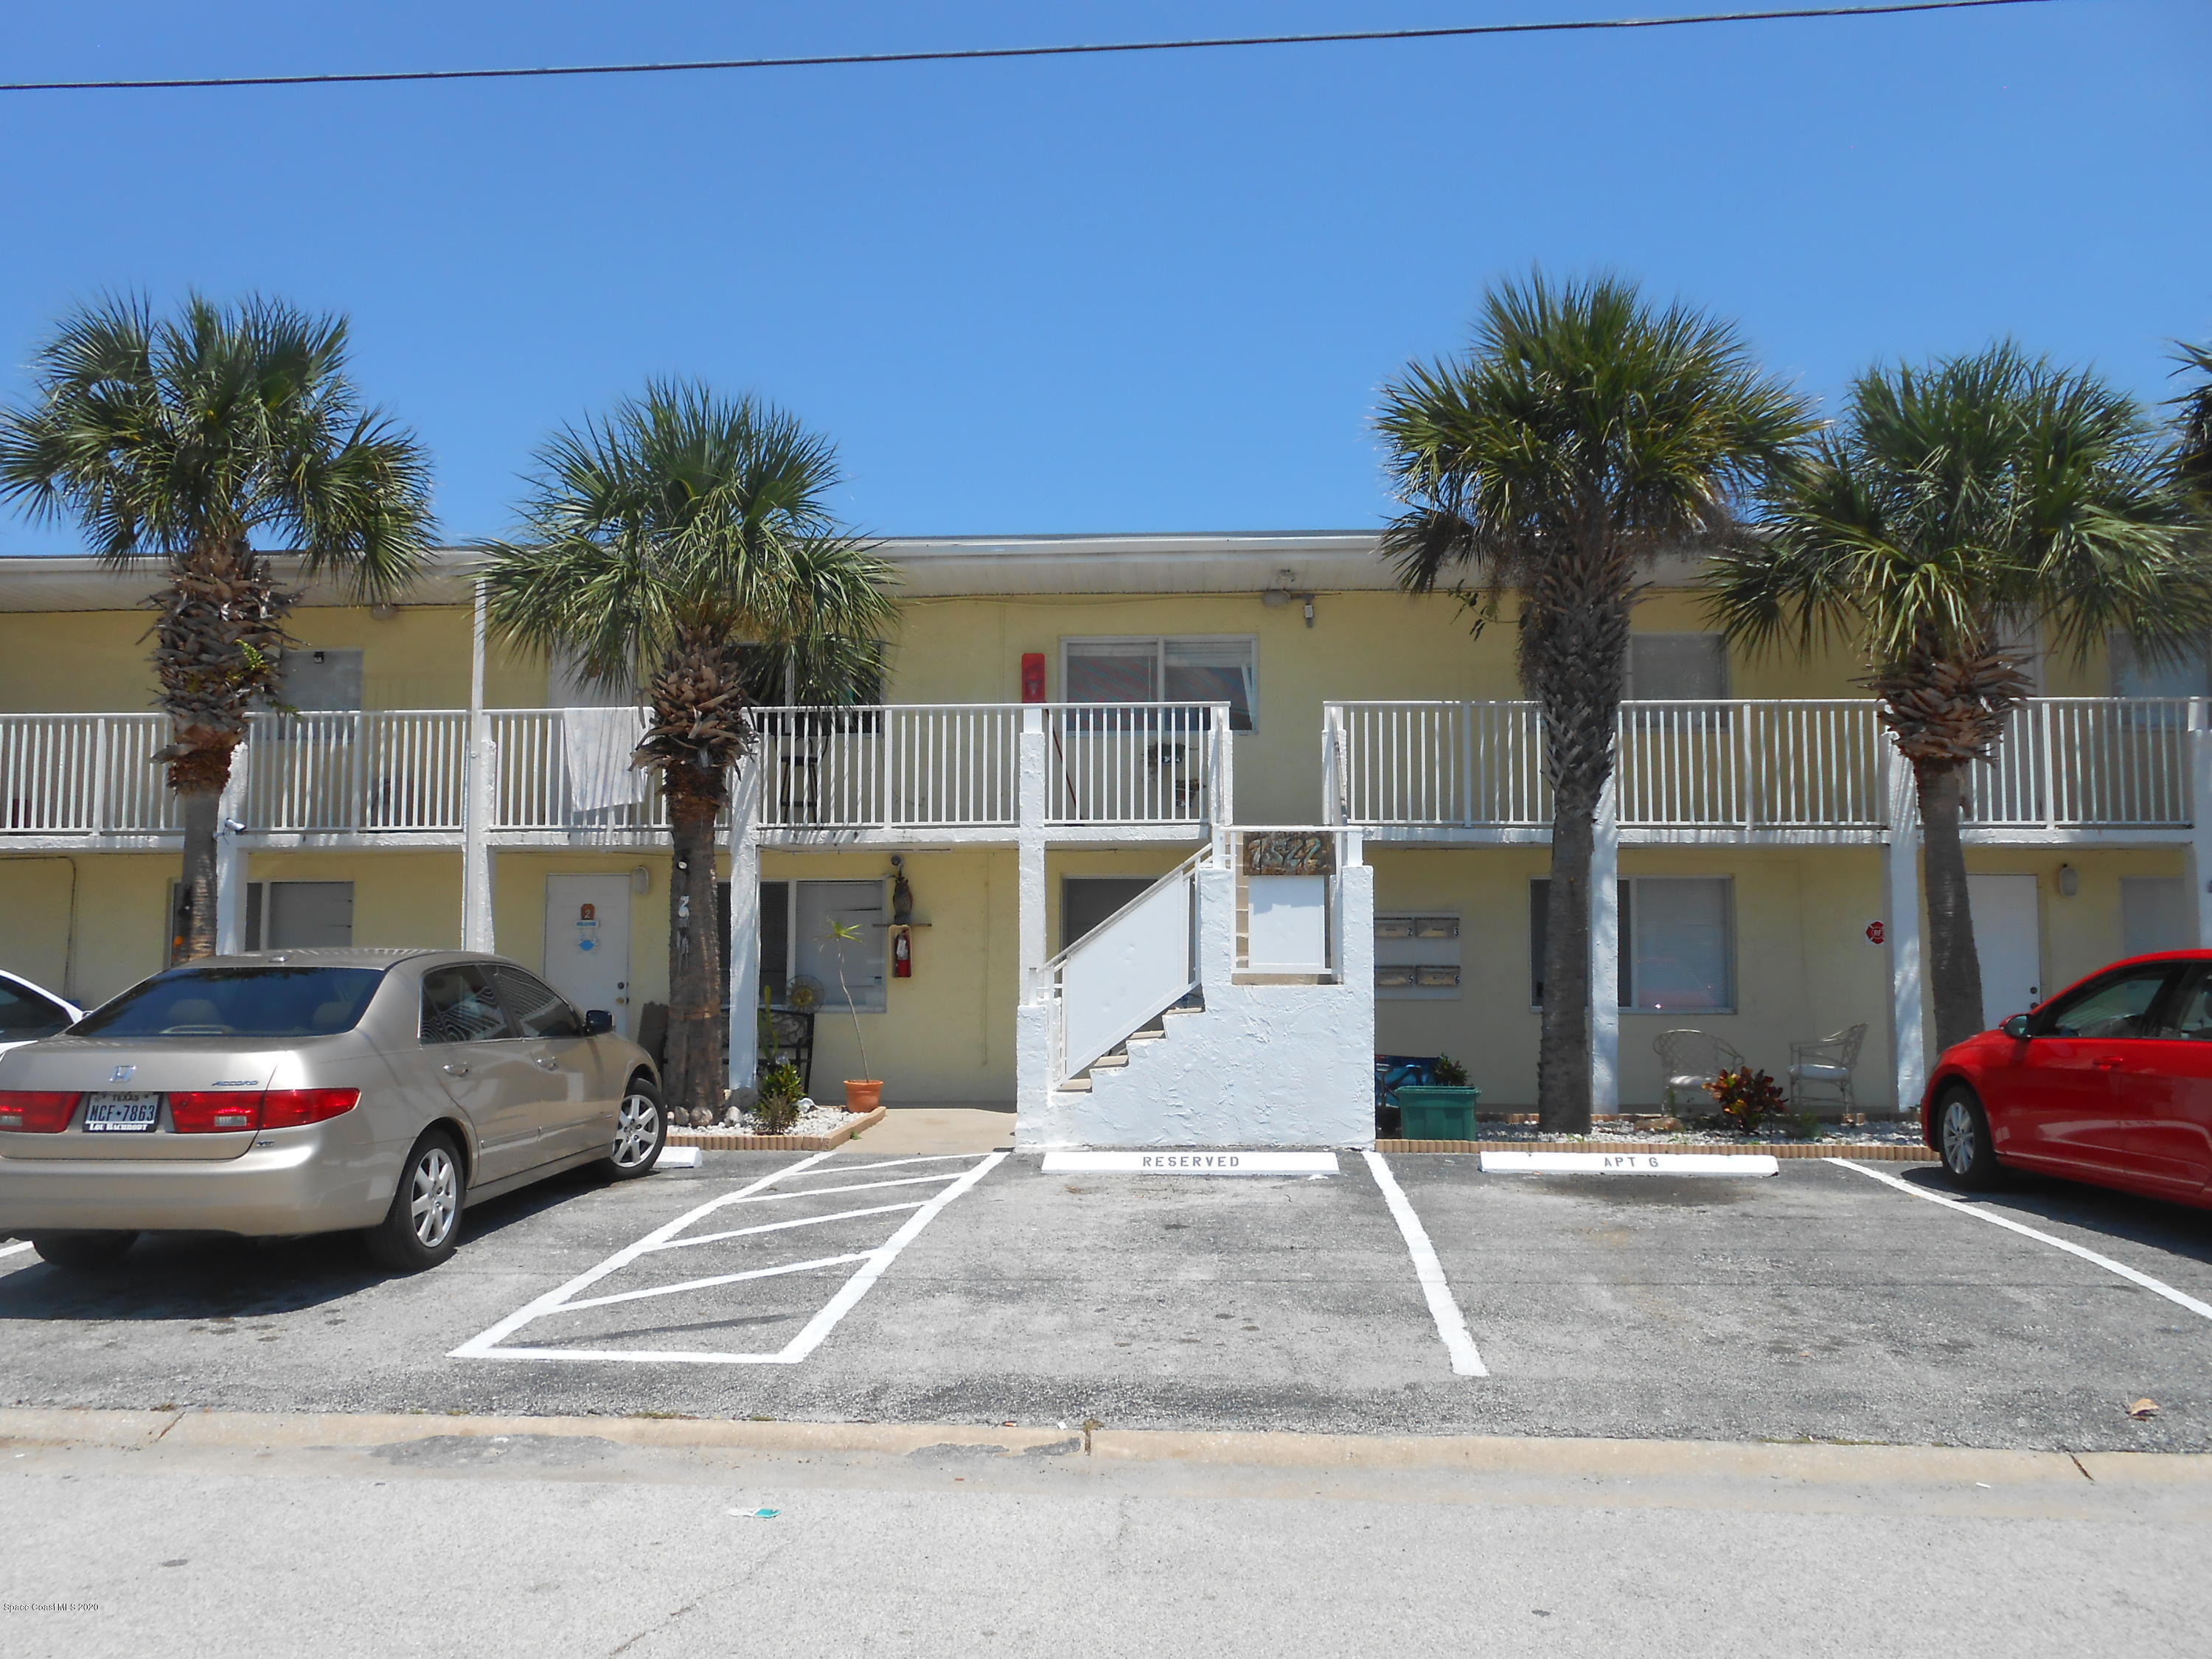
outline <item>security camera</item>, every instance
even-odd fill
[[[221,829],[233,834],[238,834],[245,832],[247,827],[241,820],[227,817],[221,821]]]

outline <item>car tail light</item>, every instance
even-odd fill
[[[167,1096],[173,1127],[178,1133],[231,1133],[305,1126],[323,1121],[355,1109],[361,1091],[352,1088],[317,1088],[247,1092],[226,1091],[173,1091]]]
[[[359,1103],[360,1090],[354,1088],[315,1088],[289,1090],[270,1090],[264,1096],[261,1125],[264,1128],[298,1127],[323,1121],[352,1110]]]
[[[51,1133],[64,1131],[81,1098],[79,1092],[10,1091],[0,1091],[0,1131]]]
[[[170,1091],[167,1097],[174,1131],[179,1133],[234,1133],[255,1130],[261,1127],[263,1096],[258,1091]]]

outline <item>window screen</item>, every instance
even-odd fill
[[[2172,877],[2123,877],[2120,881],[2124,956],[2132,957],[2190,948],[2194,945],[2193,919],[2189,908],[2190,895],[2185,879]]]
[[[305,647],[285,650],[280,660],[277,698],[282,703],[301,712],[358,711],[362,707],[363,652],[359,648],[341,649]]]
[[[1233,731],[1249,732],[1254,729],[1255,642],[1249,640],[1168,640],[1164,641],[1163,701],[1230,703],[1231,725]]]
[[[1144,639],[1065,640],[1063,696],[1069,702],[1227,702],[1233,731],[1255,730],[1256,702],[1256,642],[1250,638],[1191,636]]]
[[[1729,696],[1725,644],[1719,634],[1632,634],[1628,663],[1628,697],[1637,700],[1721,700]]]
[[[1124,702],[1158,701],[1159,641],[1067,641],[1065,649],[1064,701],[1073,702]]]
[[[274,882],[266,884],[266,897],[263,907],[268,931],[265,948],[344,947],[353,944],[354,886],[351,882]]]
[[[1634,921],[1633,968],[1634,1007],[1673,1012],[1717,1012],[1732,1007],[1728,880],[1724,878],[1644,879],[1632,882]]]
[[[1730,878],[1631,878],[1619,883],[1619,963],[1617,994],[1620,1008],[1653,1012],[1726,1012],[1734,1008]],[[1531,1003],[1540,1007],[1549,882],[1540,878],[1531,883]]]
[[[2111,636],[2109,645],[2113,696],[2135,698],[2177,698],[2204,696],[2212,686],[2212,672],[2208,672],[2207,653],[2201,645],[2178,659],[2153,659],[2138,652],[2127,635],[2116,633]]]
[[[854,1009],[881,1012],[885,1007],[884,902],[884,885],[878,881],[801,881],[797,884],[793,921],[793,957],[796,972],[813,975],[823,988],[823,1006],[831,1007],[847,1006],[840,979],[840,967]],[[832,933],[833,921],[854,931],[858,937],[841,941]]]

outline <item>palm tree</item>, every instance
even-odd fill
[[[1960,828],[1968,765],[1991,757],[2010,711],[2032,688],[2002,642],[2026,619],[2076,661],[2121,630],[2154,659],[2175,654],[2212,625],[2212,557],[2185,533],[2190,514],[2172,481],[2173,453],[2135,401],[2088,372],[2068,372],[2002,343],[1977,354],[1865,374],[1853,384],[1846,417],[1771,495],[1768,538],[1717,560],[1708,576],[1710,612],[1728,635],[1753,649],[1785,645],[1805,652],[1830,639],[1853,639],[1863,653],[1881,718],[1913,770],[1922,826],[1936,1042],[1945,1048],[1984,1029],[1981,978],[1970,917]]]
[[[2183,483],[2204,502],[2212,503],[2212,344],[2177,343],[2175,358],[2180,366],[2175,374],[2196,373],[2198,380],[2176,401],[2181,407],[2179,472]]]
[[[803,693],[823,699],[874,670],[876,638],[893,617],[890,567],[836,523],[828,498],[842,480],[832,446],[785,412],[747,397],[731,402],[694,383],[654,383],[599,420],[564,429],[541,449],[519,538],[489,546],[484,569],[489,623],[500,635],[538,653],[568,653],[586,679],[641,697],[648,714],[634,763],[659,771],[671,823],[669,1106],[702,1124],[721,1112],[726,1095],[720,1004],[723,975],[715,927],[715,822],[728,799],[732,769],[753,750],[755,734],[746,711],[763,650],[798,664]]]
[[[153,665],[172,740],[158,753],[183,808],[185,953],[202,957],[215,951],[219,805],[252,707],[273,697],[291,594],[280,591],[258,535],[298,552],[304,580],[332,579],[361,603],[396,597],[419,572],[430,535],[427,459],[412,435],[362,403],[347,374],[348,325],[341,316],[310,316],[280,301],[258,297],[227,306],[193,295],[174,318],[156,319],[143,299],[112,299],[78,309],[38,351],[31,366],[35,394],[27,406],[0,410],[0,497],[23,504],[36,520],[76,520],[100,559],[118,567],[160,567]]]
[[[1755,484],[1815,427],[1807,404],[1759,370],[1735,328],[1679,304],[1656,310],[1623,279],[1556,283],[1540,275],[1487,294],[1470,350],[1455,360],[1414,364],[1385,388],[1377,428],[1389,444],[1391,482],[1408,510],[1387,527],[1382,545],[1407,590],[1427,592],[1447,582],[1475,612],[1477,632],[1515,595],[1520,680],[1541,710],[1553,811],[1539,1077],[1540,1121],[1549,1130],[1586,1131],[1592,1106],[1589,902],[1595,814],[1613,769],[1632,607],[1643,574],[1661,553],[1732,534],[1731,497]]]

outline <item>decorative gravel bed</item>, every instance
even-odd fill
[[[800,1136],[825,1136],[835,1133],[860,1116],[841,1107],[807,1102],[792,1127],[773,1132],[763,1125],[752,1111],[730,1115],[719,1127],[726,1127],[744,1134],[764,1135],[773,1133]]]
[[[1765,1131],[1752,1137],[1729,1132],[1690,1128],[1668,1129],[1625,1121],[1596,1123],[1586,1137],[1548,1133],[1532,1123],[1477,1121],[1477,1137],[1485,1142],[1539,1141],[1557,1144],[1586,1141],[1593,1145],[1624,1142],[1692,1146],[1809,1145],[1826,1141],[1855,1146],[1922,1146],[1920,1133],[1916,1121],[1886,1121],[1856,1125],[1823,1124],[1818,1137],[1805,1137],[1783,1130]]]

